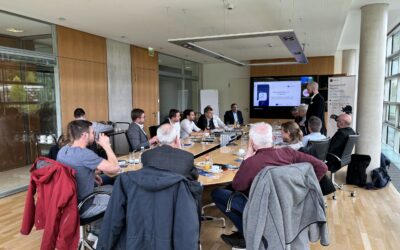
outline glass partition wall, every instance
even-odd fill
[[[384,104],[383,121],[384,119],[382,134],[382,142],[395,151],[395,152],[400,153],[400,121],[399,117],[400,107],[400,89],[399,85],[400,81],[400,27],[399,27],[390,33],[387,39],[387,49],[384,94]]]
[[[52,25],[2,12],[0,12],[0,132],[1,136],[0,145],[0,197],[27,186],[29,179],[29,167],[41,152],[37,142],[40,136],[57,135],[57,123],[55,89],[55,71],[56,61],[53,52],[53,46]]]
[[[199,99],[200,83],[199,78],[200,64],[164,54],[159,54],[159,73],[160,119],[161,123],[167,117],[170,109],[175,108],[182,112],[186,109],[192,109],[196,112],[200,111],[199,108]]]

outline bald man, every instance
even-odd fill
[[[356,134],[356,132],[351,128],[351,124],[352,120],[351,116],[347,114],[342,114],[338,116],[337,121],[336,119],[338,129],[337,131],[332,138],[328,152],[340,157],[343,152],[347,140],[347,136]]]

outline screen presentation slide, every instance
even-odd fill
[[[292,106],[296,106],[300,105],[301,99],[301,81],[280,81],[278,82],[255,82],[254,85],[253,106],[258,107],[272,107],[274,106],[279,107]]]

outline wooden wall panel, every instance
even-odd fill
[[[79,60],[89,61],[93,62],[106,63],[106,39],[102,37],[60,26],[57,26],[58,53],[59,57],[71,58]]]
[[[131,46],[132,72],[132,90],[133,108],[140,108],[144,110],[146,114],[146,119],[145,126],[147,127],[158,124],[159,100],[159,79],[158,60],[158,56],[157,52],[152,58],[148,54],[147,49],[140,48],[135,46]]]
[[[73,111],[78,107],[83,108],[87,114],[87,118],[92,121],[108,120],[108,105],[107,84],[106,65],[98,63],[75,60],[67,58],[60,58],[59,61],[60,75],[61,107],[63,128],[65,129],[69,121],[73,120]]]
[[[259,66],[251,67],[250,75],[253,77],[272,76],[284,76],[307,75],[321,75],[334,74],[334,56],[325,56],[321,57],[308,57],[309,63],[307,64],[286,65],[268,66]],[[251,63],[273,62],[286,61],[289,59],[272,59],[270,60],[255,60]]]
[[[0,35],[0,46],[15,48],[19,48],[19,43],[20,43],[18,39]]]
[[[57,26],[57,34],[59,65],[60,87],[61,105],[62,125],[64,132],[67,125],[73,118],[73,112],[75,108],[81,107],[86,111],[88,120],[97,121],[108,120],[108,87],[107,72],[106,49],[106,40],[104,38],[64,27]]]
[[[138,68],[151,70],[158,71],[158,54],[156,51],[153,57],[149,56],[148,51],[148,49],[143,48],[135,46],[132,46],[132,65],[134,68]]]

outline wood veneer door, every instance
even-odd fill
[[[159,99],[159,81],[158,70],[143,69],[139,68],[134,68],[133,77],[133,89],[132,87],[133,95],[133,108],[140,108],[144,110],[146,115],[145,127],[147,128],[153,125],[158,125]]]

